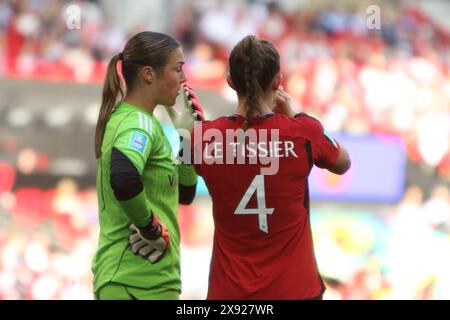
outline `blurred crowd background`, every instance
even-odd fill
[[[138,31],[150,30],[170,33],[183,43],[188,81],[197,91],[209,119],[232,113],[235,101],[234,92],[226,86],[227,58],[231,48],[245,35],[250,34],[272,41],[280,52],[285,85],[292,98],[295,109],[315,116],[348,147],[353,158],[353,168],[344,178],[316,171],[312,175],[312,225],[318,263],[328,288],[325,299],[450,299],[450,26],[448,22],[450,3],[444,0],[412,1],[331,1],[184,0],[124,1],[0,0],[0,299],[93,299],[90,264],[97,245],[98,220],[93,137],[100,101],[101,85],[109,58],[122,50],[127,39]],[[205,299],[213,231],[210,199],[204,184],[200,183],[194,205],[180,207],[179,214],[182,236],[182,261],[183,299]],[[156,110],[175,149],[177,140],[164,112]],[[381,28],[368,28],[378,7]]]

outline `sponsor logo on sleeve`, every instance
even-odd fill
[[[129,145],[129,147],[136,150],[142,154],[144,154],[144,153],[148,138],[147,136],[139,132],[133,132],[131,138]]]

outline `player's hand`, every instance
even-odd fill
[[[204,121],[205,119],[204,112],[202,107],[195,92],[190,86],[186,85],[183,86],[184,92],[184,98],[185,108],[189,109],[195,121]]]
[[[204,113],[203,109],[194,91],[190,86],[184,85],[183,88],[184,103],[184,107],[182,111],[178,112],[173,106],[165,106],[167,112],[173,124],[177,130],[180,135],[185,138],[189,138],[191,131],[194,127],[195,121],[201,121],[205,120]]]
[[[295,113],[292,109],[291,102],[291,98],[287,92],[285,91],[283,86],[280,86],[277,92],[274,103],[273,112],[286,115],[286,116],[290,117],[294,117]]]
[[[128,227],[133,231],[129,238],[129,243],[134,254],[147,258],[152,263],[156,263],[162,259],[168,250],[170,243],[170,238],[166,227],[163,222],[152,223],[153,227],[149,226],[147,227],[139,228],[132,224]]]

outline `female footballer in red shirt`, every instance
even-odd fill
[[[303,113],[295,115],[290,108],[290,98],[280,85],[281,79],[279,54],[270,42],[247,36],[236,45],[230,54],[228,84],[237,92],[238,105],[234,115],[202,123],[194,129],[192,143],[196,172],[204,178],[212,198],[215,229],[207,299],[321,299],[325,289],[315,259],[310,222],[310,208],[308,178],[313,165],[330,171],[336,174],[343,174],[350,168],[350,159],[346,149],[325,132],[319,121]]]

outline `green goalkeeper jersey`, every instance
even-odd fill
[[[94,274],[94,291],[96,292],[106,283],[113,282],[144,289],[165,288],[181,292],[180,269],[180,234],[177,220],[178,208],[178,164],[173,154],[168,140],[163,132],[161,124],[153,115],[135,106],[122,102],[114,110],[108,120],[101,149],[101,156],[99,160],[96,184],[98,196],[100,231],[98,248],[92,264],[92,270]],[[110,167],[111,153],[114,146],[130,159],[140,174],[144,189],[140,198],[147,208],[152,210],[160,220],[166,224],[170,237],[170,246],[164,258],[155,264],[151,264],[147,259],[133,254],[128,244],[128,238],[131,233],[128,227],[132,223],[143,225],[149,220],[148,210],[125,210],[122,204],[116,198],[110,184]],[[139,200],[133,199],[128,202]]]

